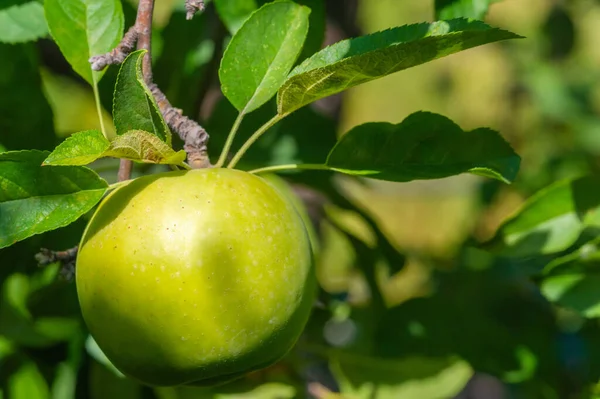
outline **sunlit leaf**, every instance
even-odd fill
[[[0,42],[11,43],[16,43],[36,40],[48,34],[48,27],[44,15],[44,10],[43,5],[35,1],[31,1],[22,5],[17,5],[0,10]]]
[[[90,131],[79,132],[72,135],[55,148],[53,152],[44,160],[44,165],[86,165],[101,157],[110,146],[110,142],[104,137],[102,133],[96,130],[88,130]]]
[[[161,164],[167,164],[182,165],[186,157],[186,152],[182,150],[175,152],[172,148],[162,141],[156,136],[144,131],[134,130],[119,136],[112,141],[108,150],[106,151],[105,156],[110,156],[118,158],[125,158],[141,162]]]
[[[266,4],[250,16],[231,40],[222,58],[219,74],[223,93],[240,112],[247,113],[256,109],[273,97],[286,78],[301,50],[308,30],[308,21],[310,9],[296,4],[290,1],[280,1]]]
[[[0,225],[0,249],[33,235],[68,225],[88,211],[100,201],[108,186],[106,182],[90,169],[79,166],[41,166],[48,153],[34,150],[6,152],[0,154],[0,217],[2,221]]]
[[[500,227],[494,240],[488,245],[504,255],[517,256],[527,256],[549,254],[562,251],[574,244],[586,226],[600,226],[600,179],[592,176],[577,179],[560,181],[540,191],[526,201],[524,205],[509,219]]]
[[[340,384],[341,393],[357,399],[367,399],[374,398],[379,399],[410,398],[451,398],[458,394],[464,387],[473,374],[473,370],[468,363],[462,360],[449,358],[407,357],[393,360],[353,355],[343,353],[332,357],[332,370]]]
[[[278,92],[278,113],[286,114],[321,98],[329,96],[363,83],[452,54],[474,47],[489,43],[520,37],[510,32],[491,27],[481,22],[462,19],[409,25],[339,42],[320,51],[294,68]]]
[[[154,135],[145,131],[133,130],[118,136],[110,143],[100,132],[92,130],[76,133],[59,145],[44,161],[44,165],[86,165],[102,157],[109,157],[122,158],[145,163],[181,165],[185,167],[183,163],[186,157],[185,151],[181,150],[176,152],[169,146]]]
[[[591,273],[579,272],[575,272],[552,276],[543,280],[540,288],[545,297],[550,301],[576,311],[585,317],[594,318],[600,317],[600,292],[598,288],[600,285],[600,270]]]
[[[8,398],[15,399],[47,399],[49,396],[49,391],[48,386],[43,376],[34,362],[28,360],[23,362],[17,372],[10,376],[8,384]]]
[[[117,0],[45,0],[44,5],[45,13],[49,29],[52,36],[57,43],[66,59],[77,73],[83,77],[89,84],[94,84],[93,73],[97,76],[96,80],[100,79],[102,72],[92,72],[91,66],[88,60],[92,56],[104,54],[116,47],[123,35],[124,20],[121,2]]]

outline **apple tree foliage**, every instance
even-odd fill
[[[154,80],[185,113],[195,112],[198,94],[213,74],[223,94],[202,123],[210,134],[209,153],[215,167],[233,167],[255,173],[280,172],[290,184],[303,186],[327,199],[329,208],[356,215],[372,234],[368,240],[327,210],[320,216],[337,235],[368,288],[370,300],[358,307],[344,293],[321,290],[319,302],[296,348],[279,365],[218,388],[147,388],[127,379],[115,370],[88,334],[80,317],[74,284],[59,278],[59,263],[39,269],[34,258],[40,247],[62,250],[77,245],[87,221],[101,199],[116,186],[117,158],[135,161],[134,177],[159,171],[189,169],[181,141],[167,125],[141,73],[145,49],[132,52],[121,65],[99,72],[92,70],[88,58],[113,50],[136,15],[131,3],[117,0],[10,0],[0,5],[0,372],[0,397],[19,399],[58,398],[304,398],[315,382],[326,389],[328,398],[440,398],[456,396],[476,373],[486,373],[534,398],[548,391],[562,392],[558,376],[565,371],[554,348],[557,331],[555,311],[565,308],[583,317],[587,365],[584,386],[590,386],[600,378],[598,355],[599,326],[584,320],[600,317],[600,240],[600,180],[592,175],[555,182],[536,193],[485,243],[465,242],[453,262],[455,272],[438,273],[435,294],[390,306],[381,290],[380,265],[384,264],[391,276],[404,268],[407,255],[395,245],[368,212],[348,198],[335,182],[341,174],[357,181],[372,179],[396,182],[437,179],[468,173],[508,185],[516,179],[521,159],[499,132],[487,127],[465,130],[446,116],[424,111],[406,115],[398,125],[379,120],[355,126],[339,137],[335,120],[319,112],[314,103],[353,87],[472,48],[522,37],[482,22],[493,0],[434,0],[435,21],[395,27],[379,32],[345,39],[323,48],[326,9],[324,0],[212,0],[205,13],[185,22],[183,6],[175,6],[169,21],[157,30],[159,48],[153,60]],[[47,60],[46,51],[61,51],[61,68],[92,89],[98,110],[111,109],[114,132],[105,125],[59,137],[54,132],[52,111],[40,82]]]

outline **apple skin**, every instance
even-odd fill
[[[89,223],[80,244],[76,268],[77,291],[83,317],[90,332],[106,356],[124,374],[150,386],[197,385],[207,386],[226,382],[274,363],[287,353],[296,342],[308,319],[316,294],[316,281],[310,241],[304,224],[291,201],[270,183],[260,177],[237,170],[217,168],[157,174],[141,177],[109,194],[102,202]]]

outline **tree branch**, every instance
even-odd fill
[[[106,54],[94,56],[89,59],[92,70],[99,71],[109,65],[122,63],[128,55],[133,51],[138,37],[138,33],[135,24],[126,33],[117,47],[110,52]]]
[[[207,152],[207,143],[210,135],[196,122],[182,115],[181,110],[173,107],[163,93],[152,81],[151,53],[152,23],[154,0],[140,0],[135,24],[124,36],[122,40],[116,48],[107,54],[95,56],[89,59],[93,70],[101,70],[108,65],[122,63],[134,47],[134,44],[137,40],[137,48],[148,50],[143,60],[142,70],[145,82],[150,89],[168,126],[184,140],[184,149],[188,156],[188,162],[192,168],[204,168],[211,167]],[[187,19],[191,19],[195,12],[204,9],[204,2],[200,0],[186,0]],[[127,160],[121,160],[118,177],[119,181],[128,180],[131,174],[132,162]]]
[[[188,162],[193,169],[206,168],[211,166],[208,156],[207,148],[207,144],[209,137],[208,133],[197,123],[183,115],[179,109],[173,107],[165,96],[155,83],[153,83],[148,86],[154,96],[167,124],[172,130],[176,131],[184,142],[184,149],[187,154]]]
[[[142,71],[145,82],[148,84],[152,82],[151,55],[152,23],[154,4],[154,0],[139,0],[138,9],[134,29],[136,34],[130,34],[137,39],[137,50],[144,49],[147,51],[142,62]],[[118,181],[130,180],[133,163],[131,160],[121,159],[118,174]],[[133,46],[123,46],[123,39],[118,47],[121,47],[122,51],[130,48],[129,52],[131,52]],[[117,58],[124,60],[126,56],[121,56]],[[125,39],[127,35],[122,38]],[[128,33],[132,30],[131,28]]]
[[[191,20],[196,12],[201,11],[203,11],[205,7],[204,1],[202,0],[186,0],[185,4],[186,12],[187,12],[186,17],[187,20]]]
[[[61,264],[60,274],[64,279],[69,281],[73,279],[75,272],[75,264],[78,251],[78,246],[62,251],[53,251],[45,248],[41,248],[39,253],[34,256],[40,266],[46,266],[59,261]]]
[[[137,49],[139,50],[143,49],[147,51],[142,64],[143,77],[147,85],[151,84],[152,80],[151,55],[152,25],[153,12],[154,8],[154,0],[140,0],[139,2],[137,15],[135,25],[138,33],[137,40]]]

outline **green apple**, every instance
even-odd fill
[[[163,386],[187,384],[212,385],[233,379],[276,362],[295,344],[307,321],[316,291],[313,257],[307,230],[293,203],[270,183],[260,177],[237,170],[217,168],[157,174],[139,178],[113,192],[102,202],[86,228],[77,257],[76,274],[77,289],[83,317],[94,339],[113,364],[126,375],[148,385]]]

